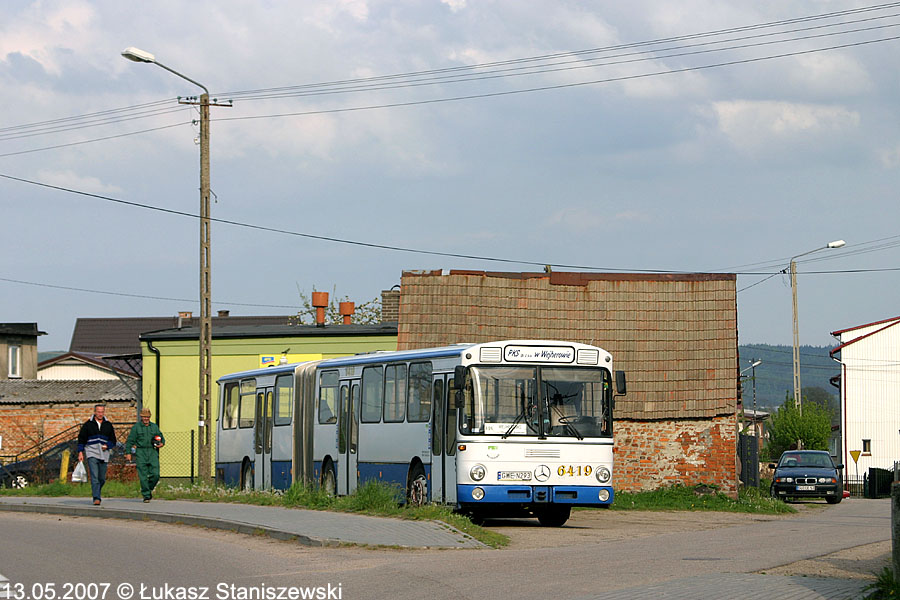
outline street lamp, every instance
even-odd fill
[[[798,306],[797,291],[796,268],[796,259],[825,249],[834,249],[843,247],[846,243],[843,239],[830,242],[826,245],[792,257],[790,263],[790,271],[793,306],[793,381],[795,405],[802,414],[800,373],[799,344]]]
[[[751,375],[753,390],[753,425],[754,437],[757,437],[757,421],[758,417],[757,412],[756,391],[755,368],[763,362],[758,359],[750,359],[751,365],[740,372],[741,375],[748,370],[751,370]]]
[[[209,477],[211,471],[210,441],[209,426],[210,421],[211,359],[210,226],[209,214],[210,210],[209,116],[209,92],[205,86],[159,62],[153,54],[130,46],[121,53],[123,57],[135,62],[152,63],[203,89],[204,93],[199,97],[200,117],[200,293],[199,368],[198,445],[198,468],[201,478]]]

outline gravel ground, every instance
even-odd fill
[[[875,580],[877,574],[885,567],[889,566],[891,561],[891,540],[877,543],[859,546],[809,560],[805,560],[764,571],[765,574],[790,576],[795,575],[814,577],[826,577],[846,579]]]

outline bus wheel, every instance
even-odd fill
[[[537,513],[537,517],[541,525],[548,527],[560,527],[564,525],[570,516],[571,507],[567,506],[551,505],[544,508]]]
[[[323,469],[320,486],[325,493],[330,496],[336,496],[336,481],[333,464],[332,462],[328,461]]]
[[[427,480],[423,466],[417,463],[410,471],[407,488],[407,503],[412,506],[423,506],[427,501]]]
[[[252,469],[249,462],[245,461],[242,467],[241,480],[241,490],[245,492],[253,491]]]

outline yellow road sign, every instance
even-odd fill
[[[859,450],[851,450],[850,454],[856,464],[861,453],[861,451]]]

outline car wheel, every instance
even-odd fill
[[[410,471],[407,487],[407,501],[410,506],[422,506],[427,503],[427,480],[424,469],[421,464],[416,464]]]
[[[329,460],[326,464],[321,477],[321,489],[329,496],[337,496],[336,483],[336,479],[333,464]]]
[[[252,470],[251,466],[249,462],[245,462],[242,469],[241,482],[241,491],[248,492],[253,490],[253,477]]]
[[[12,476],[10,480],[10,488],[21,489],[25,488],[30,484],[28,477],[24,474],[19,473]]]
[[[841,502],[843,498],[841,493],[841,495],[839,496],[833,496],[826,497],[826,500],[828,504],[837,504]]]

